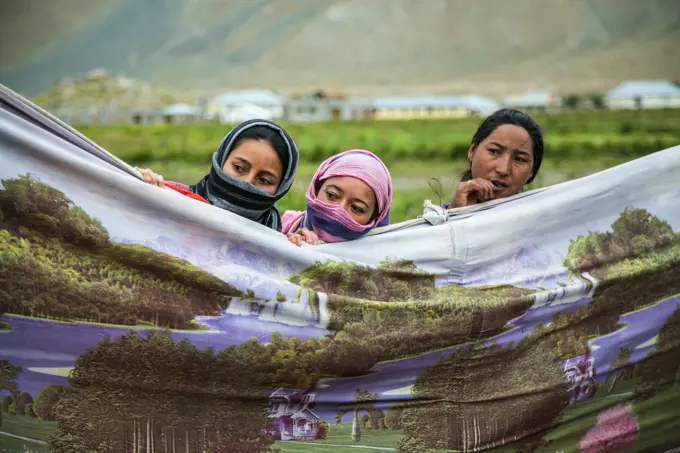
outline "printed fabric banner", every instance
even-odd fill
[[[223,210],[142,182],[126,165],[30,104],[4,93],[0,121],[0,451],[74,453],[214,453],[395,451],[405,453],[464,452],[665,452],[680,445],[680,145],[590,176],[468,209],[459,209],[384,228],[357,241],[296,248],[285,236]]]

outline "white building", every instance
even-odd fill
[[[503,99],[502,103],[504,107],[517,109],[524,111],[547,111],[556,109],[560,107],[560,98],[547,89],[541,90],[530,90],[525,93],[518,95],[509,96]]]
[[[373,106],[370,100],[357,99],[349,98],[342,93],[332,92],[328,90],[319,90],[304,95],[295,97],[289,100],[286,104],[286,120],[293,122],[312,122],[335,121],[343,121],[367,119],[371,118],[373,113]]]
[[[226,92],[214,98],[209,104],[207,110],[207,116],[211,119],[219,120],[222,123],[238,123],[248,120],[257,118],[271,120],[278,120],[282,118],[284,113],[284,98],[270,91],[264,90],[243,90],[245,91]]]
[[[463,95],[430,95],[378,97],[372,101],[374,119],[401,119],[405,120],[416,119],[436,119],[459,118],[469,116],[485,116],[501,108],[497,102],[484,96],[471,94]]]
[[[664,80],[639,80],[635,81],[625,81],[607,93],[607,101],[609,108],[613,109],[658,108],[667,108],[680,107],[680,88],[671,82]]]
[[[162,111],[162,115],[167,123],[189,123],[197,121],[200,117],[201,113],[198,107],[180,103],[178,104],[174,104],[167,107]]]

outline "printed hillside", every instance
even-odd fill
[[[91,217],[58,190],[26,175],[3,180],[0,195],[0,298],[3,302],[0,312],[12,314],[68,321],[86,321],[109,324],[158,326],[179,329],[198,329],[192,318],[198,315],[217,315],[226,305],[229,296],[244,296],[232,286],[184,261],[142,246],[117,244],[109,241],[108,233],[98,220]]]
[[[377,269],[346,262],[319,263],[291,277],[290,281],[303,287],[328,294],[329,323],[327,327],[338,355],[351,348],[339,347],[362,344],[362,354],[353,351],[352,374],[360,374],[369,370],[372,363],[400,358],[495,336],[503,332],[508,322],[526,312],[535,303],[532,294],[538,291],[513,287],[508,285],[466,288],[453,286],[435,290],[433,276],[415,268],[412,263],[400,261],[386,261]],[[535,326],[535,335],[545,337],[559,358],[564,359],[585,354],[585,338],[595,334],[603,335],[618,330],[620,316],[680,293],[680,282],[676,277],[680,261],[680,234],[674,233],[668,223],[652,215],[644,209],[626,209],[612,225],[612,232],[592,232],[574,239],[563,264],[576,276],[588,271],[599,280],[593,301],[572,312],[568,311],[555,313],[548,327],[541,323]]]
[[[374,0],[370,2],[355,0],[252,0],[171,0],[140,2],[133,0],[67,0],[57,6],[49,0],[11,0],[4,2],[0,25],[0,79],[13,89],[34,95],[49,88],[62,76],[78,76],[96,67],[140,79],[181,88],[220,90],[243,87],[264,87],[288,91],[321,86],[358,92],[385,93],[424,91],[476,91],[486,95],[500,96],[549,85],[562,92],[602,92],[629,78],[660,78],[676,80],[680,77],[680,61],[670,58],[680,37],[680,9],[674,0],[605,0],[572,2],[545,0],[467,2],[462,0]]]
[[[347,365],[355,368],[351,374],[367,373],[373,363],[401,358],[484,338],[488,338],[501,332],[508,321],[526,312],[533,303],[532,291],[505,285],[492,287],[470,288],[449,287],[435,290],[433,275],[417,269],[411,262],[386,260],[377,269],[348,262],[333,262],[319,263],[292,277],[290,282],[328,294],[329,324],[329,336],[335,340],[332,347],[338,349],[337,355],[350,352],[356,359]],[[352,352],[352,345],[361,345],[362,353]]]

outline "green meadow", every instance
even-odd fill
[[[317,166],[323,159],[347,149],[362,148],[378,154],[390,168],[394,181],[394,198],[391,217],[393,222],[409,219],[421,214],[424,199],[449,202],[459,176],[467,167],[466,154],[472,137],[481,118],[466,118],[457,120],[368,121],[295,124],[281,123],[297,143],[301,154],[299,172],[293,191],[279,203],[282,209],[300,209],[304,207],[304,192]],[[680,144],[680,109],[619,111],[595,110],[533,115],[544,131],[545,147],[544,162],[540,173],[530,188],[542,187],[585,176],[666,148]],[[83,126],[78,129],[111,152],[132,165],[152,169],[167,179],[193,184],[209,170],[211,155],[232,126],[208,123],[195,125],[113,126]]]

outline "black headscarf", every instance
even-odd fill
[[[278,125],[268,120],[256,119],[243,122],[237,126],[226,135],[212,157],[212,167],[209,173],[196,184],[190,186],[192,191],[206,199],[213,205],[247,218],[277,231],[281,231],[281,218],[276,204],[291,188],[295,175],[299,158],[298,150],[294,142],[286,132]],[[282,162],[283,174],[277,191],[272,195],[257,187],[245,181],[227,174],[222,170],[229,155],[239,141],[247,138],[267,140],[274,148]]]

